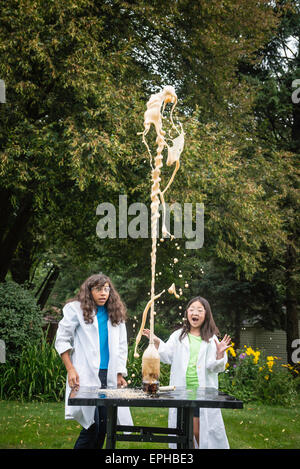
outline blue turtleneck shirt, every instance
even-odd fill
[[[100,351],[100,369],[107,369],[108,367],[109,358],[108,335],[108,329],[107,325],[108,319],[108,314],[106,306],[97,306],[97,316],[99,333]]]

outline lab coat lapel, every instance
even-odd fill
[[[99,370],[100,362],[100,347],[99,334],[99,330],[98,321],[96,313],[95,314],[93,318],[93,323],[90,324],[89,327],[90,344],[91,348],[90,351],[91,355],[90,359],[90,363],[93,363],[96,369]],[[98,370],[97,373],[98,375]]]
[[[190,345],[189,341],[188,334],[183,338],[182,343],[182,360],[184,368],[184,374],[183,372],[184,380],[184,386],[186,383],[186,377],[185,379],[188,364],[190,356]]]
[[[198,358],[198,362],[196,363],[202,363],[203,359],[205,362],[205,359],[203,358],[205,355],[208,343],[204,340],[202,338],[199,350]]]
[[[181,342],[184,348],[188,350],[190,349],[188,335],[188,333],[182,340]]]
[[[97,312],[96,310],[94,317],[93,316],[93,321],[92,325],[95,330],[96,328],[96,331],[99,337],[99,328],[98,323]]]
[[[182,359],[184,364],[185,362],[185,372],[188,364],[190,353],[190,347],[188,335],[187,335],[182,339],[181,343],[182,351]]]
[[[109,360],[108,369],[107,382],[108,386],[117,387],[117,365],[118,365],[117,361],[118,357],[115,351],[115,347],[119,342],[117,336],[119,332],[119,328],[112,325],[111,321],[108,319],[107,325],[108,329],[108,333],[109,355]]]
[[[108,338],[109,350],[110,352],[110,347],[113,339],[112,334],[113,336],[113,327],[110,320],[108,318],[107,324],[108,334]]]
[[[96,348],[99,359],[99,364],[100,362],[100,351],[99,332],[99,327],[98,323],[97,312],[95,312],[95,314],[93,318],[93,322],[91,325],[91,334],[93,335],[94,339],[93,343],[98,345],[96,347]]]

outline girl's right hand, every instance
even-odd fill
[[[149,340],[150,336],[150,330],[148,329],[143,329],[142,335],[147,337]]]
[[[75,368],[73,366],[68,372],[68,383],[71,388],[76,387],[74,386],[79,386],[79,376]]]

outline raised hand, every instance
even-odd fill
[[[229,335],[225,334],[223,339],[219,342],[218,340],[214,339],[216,344],[217,354],[216,352],[217,357],[215,358],[220,359],[224,357],[224,353],[231,345],[231,339]]]

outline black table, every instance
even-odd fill
[[[186,389],[185,387],[177,388],[173,391],[159,392],[155,395],[147,395],[138,389],[127,388],[123,389],[102,389],[98,387],[78,387],[77,389],[73,389],[69,395],[68,404],[76,406],[107,406],[107,432],[106,449],[111,449],[115,448],[116,441],[138,441],[176,443],[179,449],[193,449],[193,413],[195,408],[230,408],[239,409],[243,408],[243,402],[213,388]],[[117,425],[117,407],[150,407],[177,408],[177,428],[132,426]],[[130,434],[118,434],[118,432],[130,432]]]

